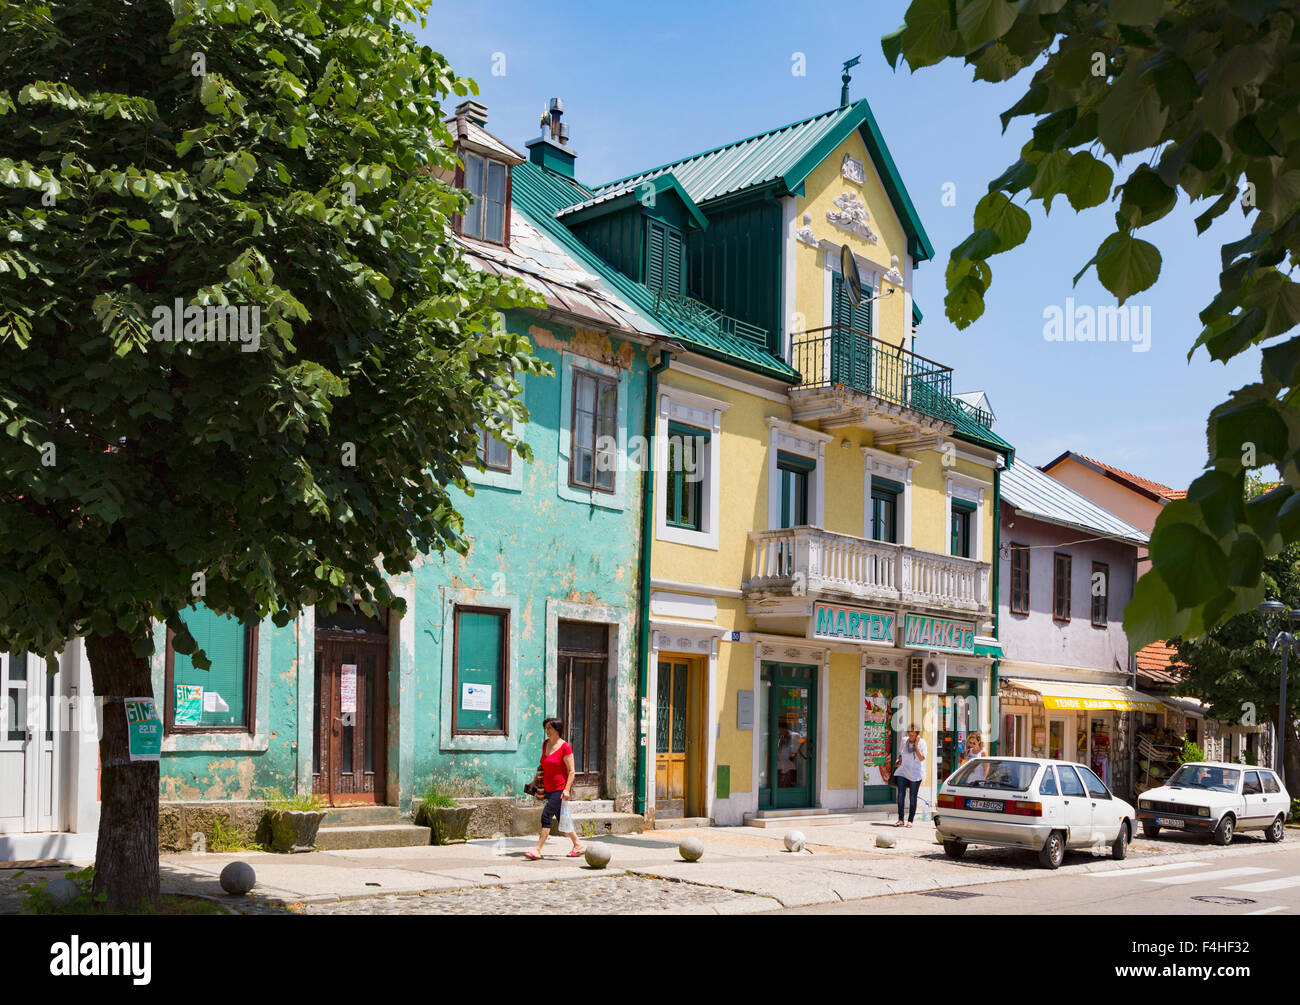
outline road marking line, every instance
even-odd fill
[[[1282,911],[1288,909],[1284,906],[1275,906],[1277,907],[1272,907],[1249,912],[1245,912],[1249,915],[1260,915],[1273,913],[1278,911]]]
[[[1273,869],[1250,867],[1240,867],[1238,868],[1226,869],[1188,875],[1167,876],[1150,878],[1145,882],[1167,884],[1187,884],[1199,882],[1207,882],[1237,876],[1254,875],[1278,871]]]
[[[1135,874],[1145,874],[1154,872],[1205,866],[1209,863],[1193,861],[1133,868],[1116,869],[1088,874],[1097,877],[1131,876]]]
[[[1300,876],[1293,876],[1245,884],[1225,887],[1225,889],[1248,892],[1266,892],[1285,889],[1300,886]]]

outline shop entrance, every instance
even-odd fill
[[[863,714],[863,805],[892,804],[896,799],[896,791],[891,781],[895,754],[895,736],[891,720],[894,712],[893,703],[897,689],[897,675],[892,672],[867,672]]]
[[[967,735],[978,728],[979,719],[978,700],[978,685],[976,680],[964,678],[950,678],[948,692],[939,697],[938,750],[938,780],[945,779],[958,768],[965,758],[965,744]]]
[[[760,736],[759,808],[811,808],[814,804],[814,771],[816,746],[815,725],[817,668],[765,663],[762,667],[759,716]]]
[[[697,741],[698,724],[703,721],[703,668],[702,661],[680,657],[668,657],[658,662],[656,711],[655,814],[657,818],[676,819],[688,816],[703,816],[702,744]]]
[[[381,619],[346,613],[341,609],[335,615],[319,619],[315,633],[315,693],[316,715],[313,760],[313,791],[331,805],[384,803],[386,792],[388,637]]]
[[[1048,735],[1048,758],[1058,760],[1073,760],[1068,755],[1067,738],[1069,734],[1069,722],[1065,717],[1053,716],[1049,718]]]

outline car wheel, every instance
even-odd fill
[[[1145,837],[1152,839],[1158,837],[1161,829],[1157,824],[1147,821],[1142,821],[1142,830]]]
[[[1063,863],[1065,852],[1065,840],[1061,831],[1053,831],[1048,837],[1038,856],[1041,866],[1050,869],[1056,869]]]
[[[1212,838],[1213,843],[1220,846],[1226,846],[1230,844],[1233,838],[1235,827],[1235,818],[1230,812],[1223,816],[1218,826],[1213,833]]]
[[[1284,816],[1280,814],[1270,825],[1265,832],[1266,840],[1273,843],[1279,842],[1283,839],[1285,831]]]
[[[963,842],[948,840],[944,840],[943,845],[944,851],[948,857],[954,860],[960,860],[964,855],[967,849],[967,844]]]
[[[1126,858],[1130,837],[1130,826],[1127,819],[1121,823],[1119,833],[1115,841],[1111,847],[1111,857],[1116,860],[1122,860]]]

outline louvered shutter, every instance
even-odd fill
[[[849,331],[837,327],[833,332],[832,351],[832,382],[848,385],[862,391],[871,391],[870,369],[872,360],[871,325],[871,304],[864,299],[870,295],[868,289],[863,290],[864,302],[855,308],[851,302],[841,274],[833,273],[832,324],[854,330]]]
[[[247,656],[247,631],[245,626],[233,617],[217,615],[202,606],[193,606],[182,612],[184,622],[211,662],[209,671],[196,670],[188,656],[175,652],[173,659],[173,683],[203,686],[205,695],[215,691],[229,708],[227,712],[204,710],[199,723],[204,726],[240,725],[246,722]]]
[[[665,238],[665,255],[663,289],[667,292],[678,294],[682,293],[684,289],[683,274],[683,244],[682,235],[674,230],[667,230]]]
[[[665,229],[662,225],[647,221],[646,256],[645,283],[651,290],[662,290],[664,286],[665,246]]]

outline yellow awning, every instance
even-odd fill
[[[1005,684],[1034,691],[1042,695],[1045,708],[1066,711],[1121,710],[1158,713],[1163,711],[1163,705],[1161,701],[1127,686],[1015,679],[1007,678]]]

